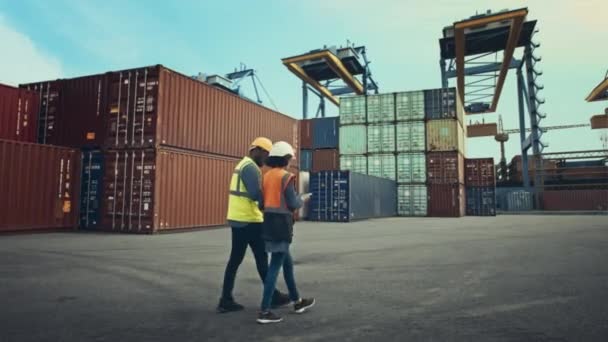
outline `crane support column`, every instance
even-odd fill
[[[526,136],[525,110],[524,105],[524,91],[523,87],[525,86],[524,79],[522,73],[521,66],[517,71],[517,85],[518,99],[519,113],[520,135],[521,146],[522,168],[523,186],[527,191],[530,187],[529,172],[528,157],[527,152],[529,147],[525,146]]]
[[[543,178],[543,161],[541,160],[542,156],[539,127],[539,120],[538,104],[541,103],[537,98],[536,85],[534,77],[535,70],[534,69],[531,45],[526,46],[524,54],[529,102],[529,111],[531,130],[531,142],[533,154],[535,158],[534,189],[536,194],[537,208],[538,210],[539,198],[539,193],[544,185]]]
[[[308,113],[308,86],[306,82],[304,80],[302,83],[302,89],[303,93],[302,97],[303,101],[303,119],[307,119]]]

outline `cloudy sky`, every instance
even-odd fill
[[[67,77],[152,64],[162,64],[187,74],[230,72],[242,62],[255,69],[279,109],[295,117],[301,117],[301,85],[297,78],[284,68],[279,59],[327,45],[345,44],[347,40],[367,46],[373,74],[383,91],[415,90],[440,86],[438,39],[443,26],[488,9],[488,1],[437,0],[433,1],[384,0],[372,1],[344,0],[170,1],[125,1],[107,0],[100,2],[73,0],[27,1],[0,0],[0,41],[3,47],[0,57],[0,82],[12,84],[62,77]],[[495,0],[490,3],[493,10],[529,7],[529,19],[537,19],[540,31],[534,39],[542,45],[536,53],[544,58],[538,67],[545,73],[538,80],[546,86],[541,96],[547,100],[542,109],[548,116],[543,125],[559,125],[573,123],[588,123],[591,115],[602,112],[608,103],[585,103],[584,98],[604,76],[608,67],[608,47],[606,43],[605,15],[608,11],[608,0],[544,0],[522,1]],[[550,145],[547,151],[601,148],[599,133],[586,128],[548,132],[542,139]],[[507,128],[517,128],[517,105],[514,73],[510,73],[498,108]],[[468,139],[467,154],[475,157],[498,156],[498,145],[490,138]],[[517,136],[513,135],[507,147],[509,157],[518,153]],[[485,122],[496,122],[496,114],[484,115]]]

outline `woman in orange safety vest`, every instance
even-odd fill
[[[264,221],[262,231],[262,236],[265,242],[266,251],[271,254],[270,266],[265,280],[261,310],[258,316],[257,322],[262,324],[282,322],[282,318],[270,311],[272,297],[279,272],[282,266],[285,281],[289,291],[289,296],[294,305],[294,311],[301,314],[314,305],[314,298],[301,298],[296,287],[293,268],[293,263],[289,248],[292,241],[294,220],[293,211],[302,207],[304,201],[310,198],[309,194],[298,196],[295,190],[295,176],[284,169],[295,156],[292,146],[285,142],[281,141],[273,145],[266,163],[271,169],[264,175],[263,184],[264,210]]]

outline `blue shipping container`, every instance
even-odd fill
[[[299,158],[300,162],[300,170],[303,171],[308,171],[312,170],[312,161],[313,151],[309,150],[300,150],[300,156],[296,156]]]
[[[337,149],[339,144],[339,121],[338,117],[332,117],[330,118],[322,118],[312,119],[313,141],[313,149]]]
[[[490,187],[470,187],[466,188],[466,216],[496,216],[496,188],[492,186]]]
[[[85,229],[96,229],[101,222],[101,205],[103,197],[104,158],[102,152],[98,150],[87,150],[82,152],[82,166],[80,212],[80,228]]]
[[[315,221],[346,222],[363,219],[397,216],[397,187],[395,181],[347,171],[321,171],[310,175],[309,191],[313,194],[308,206],[308,220]]]

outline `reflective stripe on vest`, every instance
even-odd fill
[[[258,203],[250,198],[245,185],[242,180],[241,173],[244,168],[250,164],[255,166],[259,176],[261,177],[261,172],[255,163],[251,158],[245,157],[236,167],[232,175],[229,191],[229,198],[227,219],[240,222],[250,222],[259,223],[263,222],[263,214],[259,208]]]
[[[275,168],[267,172],[264,178],[264,208],[265,212],[285,214],[292,214],[287,205],[285,195],[285,190],[293,176],[291,173],[279,168]]]

